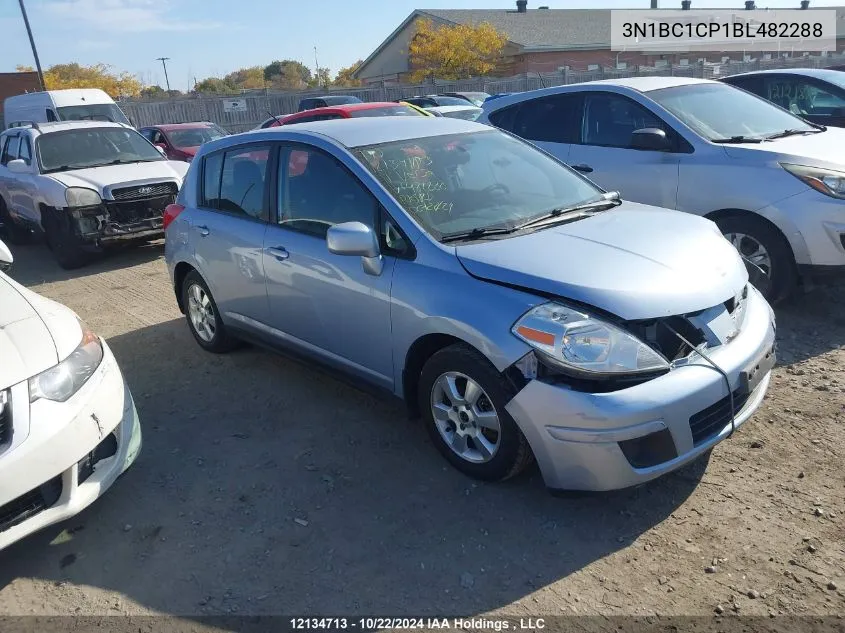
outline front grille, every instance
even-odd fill
[[[694,444],[696,446],[707,441],[716,435],[731,422],[731,407],[730,396],[726,396],[714,404],[693,415],[689,420]],[[740,412],[750,395],[737,388],[733,395],[733,411],[734,415]]]
[[[62,476],[58,476],[43,485],[0,507],[0,533],[21,523],[54,505],[60,498],[62,491]]]
[[[169,194],[164,196],[121,202],[106,202],[106,207],[109,213],[109,221],[121,224],[130,224],[150,219],[163,217],[165,207],[175,201],[175,194]]]
[[[117,201],[145,199],[169,195],[175,195],[178,191],[178,186],[174,183],[154,183],[156,184],[143,185],[114,189],[111,191],[113,199]]]
[[[11,405],[8,391],[0,391],[0,447],[11,439],[11,426],[12,422],[11,417]]]

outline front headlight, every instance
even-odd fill
[[[99,194],[95,191],[90,189],[78,187],[72,187],[67,189],[65,195],[67,203],[69,207],[80,207],[95,206],[101,204],[102,200]]]
[[[618,327],[584,312],[553,302],[534,308],[521,317],[512,328],[512,333],[539,352],[539,358],[569,374],[595,378],[650,373],[668,369],[670,364],[657,352],[634,336]]]
[[[76,393],[94,373],[103,359],[103,348],[99,338],[82,323],[83,334],[82,342],[67,358],[57,365],[29,379],[30,403],[42,398],[53,401],[64,402]]]
[[[822,168],[780,163],[783,168],[812,188],[828,196],[840,199],[845,199],[845,172]]]

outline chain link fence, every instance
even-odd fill
[[[526,73],[506,78],[485,77],[455,81],[436,80],[422,84],[383,85],[315,91],[283,92],[264,90],[250,91],[229,95],[200,95],[156,101],[132,100],[121,101],[120,106],[137,127],[159,124],[199,121],[211,121],[233,132],[239,132],[251,129],[272,116],[296,112],[301,98],[331,94],[355,95],[364,101],[393,101],[412,96],[448,92],[486,92],[492,94],[525,91],[597,80],[641,76],[679,76],[712,79],[755,70],[786,68],[820,68],[845,65],[845,54],[822,56],[782,57],[769,60],[760,59],[744,62],[733,61],[721,64],[699,63],[659,67],[653,66],[639,66],[626,69],[604,68],[587,71],[564,70],[544,73]],[[225,104],[235,97],[246,104],[246,111],[227,111]]]

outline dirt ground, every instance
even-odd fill
[[[60,270],[42,246],[16,247],[12,278],[71,307],[109,341],[133,392],[145,434],[143,453],[134,467],[102,499],[73,520],[40,533],[0,553],[0,614],[177,614],[185,616],[224,614],[314,614],[422,615],[503,613],[511,616],[657,614],[845,614],[845,289],[815,291],[777,309],[780,362],[763,408],[730,440],[719,445],[708,459],[644,487],[610,494],[556,498],[547,493],[537,470],[502,485],[477,484],[445,465],[419,424],[409,422],[401,405],[370,396],[312,367],[250,347],[222,358],[204,353],[193,340],[174,302],[160,244],[120,253],[71,274]]]

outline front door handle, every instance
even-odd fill
[[[210,232],[207,226],[203,225],[201,225],[196,227],[202,237],[204,237],[208,236]]]
[[[271,247],[267,249],[268,254],[275,258],[276,260],[281,261],[287,260],[289,257],[289,253],[284,247],[278,246],[276,247]]]
[[[582,173],[589,173],[593,172],[593,168],[586,164],[577,164],[571,166],[573,169]]]

